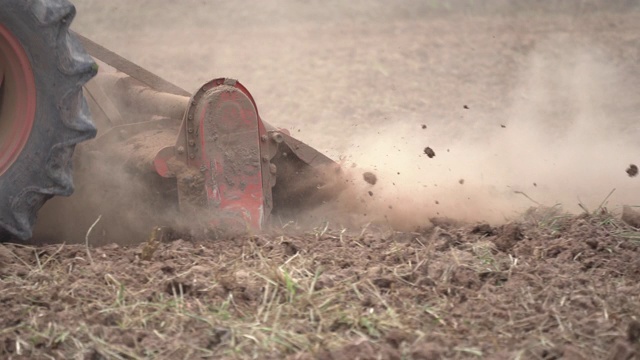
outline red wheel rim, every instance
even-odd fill
[[[28,56],[18,40],[7,28],[0,24],[0,176],[4,173],[15,161],[23,149],[28,139],[34,124],[36,105],[36,90],[34,77]]]

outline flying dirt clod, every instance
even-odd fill
[[[435,155],[435,154],[434,150],[429,147],[425,147],[423,151],[429,158],[433,158]]]
[[[364,181],[372,185],[375,185],[377,182],[377,177],[374,173],[370,172],[365,172],[364,174],[363,172],[363,177]]]

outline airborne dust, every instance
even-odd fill
[[[487,118],[505,119],[506,125],[494,122],[457,128],[437,122],[422,130],[416,125],[393,124],[380,126],[373,132],[358,135],[361,142],[349,150],[350,160],[366,169],[374,169],[380,181],[377,186],[362,186],[375,192],[377,198],[368,202],[369,213],[381,215],[393,224],[411,228],[423,224],[426,217],[445,216],[463,220],[499,222],[515,218],[530,206],[560,206],[569,211],[596,210],[600,205],[619,212],[624,204],[639,205],[638,181],[631,176],[640,151],[637,97],[637,85],[615,58],[602,49],[568,36],[542,40],[528,56],[525,69],[518,74],[516,85],[504,107],[493,114],[479,114]],[[419,151],[424,144],[431,144],[438,153],[433,157]],[[479,116],[469,109],[468,117]]]
[[[640,206],[639,180],[624,173],[630,164],[639,162],[640,67],[640,44],[627,40],[635,28],[624,12],[638,10],[635,4],[623,1],[551,2],[536,6],[523,1],[473,3],[458,1],[389,3],[385,1],[330,2],[260,1],[240,9],[216,1],[175,3],[167,1],[140,2],[80,0],[75,30],[190,91],[212,77],[226,76],[237,78],[252,92],[262,117],[342,163],[353,185],[334,203],[314,214],[314,219],[360,225],[379,220],[404,230],[426,225],[431,217],[449,217],[462,220],[500,222],[515,217],[530,206],[560,204],[568,211],[594,210],[602,204],[615,211],[624,204]],[[375,174],[376,181],[365,181],[363,173]],[[428,146],[435,155],[430,157],[424,151]]]

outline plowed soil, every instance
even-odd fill
[[[438,225],[410,234],[372,226],[357,233],[320,228],[309,231],[287,229],[275,234],[214,240],[192,239],[125,247],[116,245],[90,248],[80,245],[54,245],[35,247],[0,244],[0,301],[3,305],[0,340],[2,358],[92,358],[179,358],[398,359],[483,358],[506,359],[593,359],[597,358],[630,359],[640,355],[638,337],[640,305],[640,233],[607,214],[568,216],[555,209],[535,208],[527,212],[520,221],[494,227],[487,224],[468,225],[433,219]]]
[[[0,359],[188,359],[207,358],[276,359],[640,359],[640,231],[621,219],[621,205],[640,206],[638,179],[627,174],[630,164],[638,163],[637,141],[640,109],[640,5],[635,1],[550,1],[535,5],[528,1],[408,1],[393,5],[386,1],[306,1],[280,0],[271,2],[78,0],[75,30],[191,91],[214,76],[238,77],[251,91],[265,119],[290,129],[292,134],[360,171],[359,203],[350,223],[318,218],[315,224],[278,223],[263,234],[212,239],[151,231],[144,239],[124,236],[113,244],[94,246],[80,238],[49,245],[0,244]],[[530,141],[538,128],[545,135]],[[425,147],[438,156],[425,156]]]

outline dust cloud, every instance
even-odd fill
[[[518,76],[518,82],[505,109],[484,118],[507,119],[505,123],[452,125],[439,123],[430,124],[426,129],[412,121],[377,126],[374,130],[356,133],[356,137],[342,141],[355,143],[345,154],[357,169],[349,169],[354,181],[362,171],[371,171],[377,175],[378,183],[374,186],[358,180],[348,194],[359,206],[346,208],[360,212],[360,221],[383,220],[397,228],[410,229],[425,225],[428,218],[444,216],[467,221],[485,221],[500,223],[516,217],[531,206],[560,206],[569,212],[578,212],[585,208],[592,211],[602,206],[618,212],[624,204],[639,205],[638,182],[626,175],[625,170],[640,155],[637,100],[633,98],[635,82],[609,54],[593,45],[568,36],[559,36],[542,41],[530,54]],[[430,158],[421,151],[426,145],[435,149],[437,156]]]
[[[177,204],[177,194],[175,182],[136,167],[143,161],[137,161],[128,156],[132,147],[140,149],[146,144],[134,136],[129,142],[113,141],[100,147],[99,152],[91,148],[89,142],[78,147],[74,156],[74,174],[75,192],[69,197],[56,197],[48,201],[39,212],[33,241],[39,243],[80,243],[88,241],[95,246],[114,243],[123,244],[136,244],[147,240],[155,227],[173,226],[177,229],[181,225]]]
[[[222,1],[115,1],[77,0],[78,12],[73,29],[189,91],[215,77],[236,77],[251,91],[263,118],[274,126],[289,128],[291,134],[340,162],[351,186],[336,199],[307,214],[316,221],[329,220],[332,226],[348,225],[361,226],[373,221],[385,222],[399,229],[414,229],[439,216],[471,221],[505,222],[531,206],[560,204],[568,211],[579,212],[579,203],[592,211],[602,203],[614,211],[623,204],[640,205],[639,180],[624,173],[630,164],[638,164],[640,99],[639,40],[637,33],[638,3],[631,1],[551,1],[539,4],[528,1],[409,1],[398,3],[383,1],[324,2],[287,0],[246,2],[242,7]],[[97,192],[115,205],[96,204],[92,211],[80,211],[81,217],[71,221],[58,214],[40,216],[40,224],[57,223],[78,228],[74,234],[63,232],[60,239],[84,240],[85,232],[98,215],[111,212],[129,220],[96,228],[96,235],[111,232],[126,242],[135,232],[127,224],[139,225],[163,212],[163,205],[117,205],[120,198],[133,199],[149,187],[147,181],[115,176],[115,191],[89,185],[81,178],[76,180],[78,194]],[[373,172],[377,181],[365,181],[363,173]],[[435,157],[424,153],[425,147],[433,150]],[[95,172],[108,178],[109,170]]]

